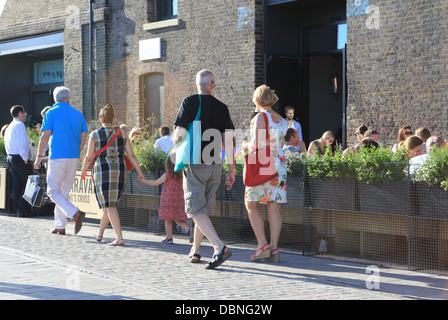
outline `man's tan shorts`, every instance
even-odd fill
[[[216,202],[216,192],[221,182],[222,165],[218,164],[199,164],[197,165],[190,165],[184,169],[183,185],[185,204],[185,210],[188,217],[191,218],[196,215],[206,213],[212,216],[215,212]]]

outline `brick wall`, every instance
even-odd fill
[[[263,47],[259,44],[262,39],[262,25],[256,23],[263,11],[263,1],[246,0],[232,1],[213,0],[203,1],[178,0],[178,10],[179,26],[148,31],[143,31],[143,24],[153,22],[148,12],[154,5],[154,1],[140,1],[126,2],[124,8],[125,18],[116,9],[122,1],[112,1],[111,38],[111,68],[121,70],[122,77],[111,77],[112,87],[120,87],[127,99],[121,99],[128,105],[127,122],[142,123],[143,110],[142,85],[145,75],[154,72],[162,72],[165,78],[165,118],[161,122],[168,125],[173,123],[182,99],[186,96],[195,93],[194,80],[196,74],[200,69],[207,68],[214,72],[217,85],[214,95],[229,106],[235,125],[239,127],[246,125],[250,110],[252,93],[263,72],[259,70]],[[138,41],[158,37],[162,38],[162,59],[155,61],[139,61],[138,52]],[[114,22],[124,20],[124,27]],[[126,53],[119,51],[126,43]],[[137,107],[138,112],[128,112]],[[116,98],[118,104],[123,103]]]
[[[169,125],[173,122],[182,98],[195,92],[194,77],[198,69],[209,68],[215,73],[217,83],[215,95],[229,106],[235,125],[240,128],[248,125],[248,116],[252,108],[251,98],[254,88],[263,82],[264,23],[263,0],[216,0],[198,1],[178,0],[179,26],[145,31],[143,25],[154,20],[154,0],[123,1],[119,0],[96,0],[95,5],[94,55],[95,59],[95,106],[99,107],[107,103],[115,104],[118,122],[127,122],[130,126],[143,123],[143,82],[146,75],[153,72],[162,72],[165,78],[165,118],[162,123]],[[399,127],[408,123],[415,129],[424,125],[434,134],[448,137],[446,100],[448,92],[447,69],[448,48],[447,23],[448,3],[431,0],[389,1],[347,0],[348,42],[347,71],[348,90],[347,127],[349,143],[354,143],[354,129],[361,124],[377,128],[383,142],[390,145],[394,142]],[[8,1],[0,19],[0,41],[3,41],[64,30],[64,48],[65,82],[72,92],[72,105],[86,113],[90,113],[89,50],[88,26],[89,18],[88,1],[80,0],[46,1],[38,0],[29,5],[27,1]],[[138,61],[139,40],[162,38],[162,58],[158,60]],[[372,14],[365,14],[367,5],[376,5],[379,11],[379,27],[372,28]],[[71,19],[77,14],[79,24],[73,24]]]
[[[447,122],[448,74],[447,64],[448,52],[448,26],[448,3],[443,1],[413,0],[406,1],[391,0],[387,1],[370,1],[371,6],[376,5],[379,11],[379,25],[376,30],[372,14],[348,15],[348,50],[347,63],[348,97],[347,118],[349,143],[354,141],[354,129],[363,123],[380,131],[380,138],[390,146],[395,142],[399,127],[406,124],[411,125],[414,130],[421,126],[426,127],[434,134],[448,138]],[[348,8],[353,8],[355,0],[348,0]],[[368,1],[358,1],[358,6],[370,2]]]
[[[145,31],[143,25],[154,21],[155,0],[124,1],[120,0],[96,1],[95,3],[94,46],[95,109],[92,116],[97,117],[99,107],[111,102],[116,108],[117,121],[127,123],[131,126],[143,124],[143,82],[146,75],[155,72],[164,73],[164,86],[165,118],[161,122],[168,125],[173,123],[182,99],[186,96],[195,93],[194,80],[196,73],[206,67],[215,73],[217,86],[214,95],[229,106],[236,127],[247,127],[249,114],[252,109],[251,99],[253,91],[263,81],[263,0],[214,0],[200,1],[178,0],[179,26]],[[72,105],[90,118],[89,32],[89,2],[80,0],[52,1],[36,0],[31,7],[26,1],[8,1],[0,20],[0,41],[10,40],[64,30],[64,55],[65,85],[72,91]],[[157,60],[139,61],[139,41],[157,37],[162,38],[162,58]]]
[[[48,1],[38,0],[36,1],[7,1],[5,8],[0,19],[0,41],[9,41],[31,36],[35,36],[55,32],[64,32],[64,78],[65,84],[71,91],[72,98],[71,102],[72,106],[84,112],[86,118],[90,118],[90,107],[89,46],[89,35],[88,31],[89,17],[89,1],[78,0]],[[106,23],[108,11],[105,1],[97,0],[94,18],[95,24],[95,41],[94,45],[95,67],[97,71],[97,94],[96,101],[106,101],[106,89],[107,81],[105,76],[107,68],[107,44]]]

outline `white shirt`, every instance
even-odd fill
[[[29,145],[29,141],[25,126],[23,122],[16,118],[10,123],[5,132],[5,138],[4,136],[5,144],[5,148],[8,155],[20,155],[25,162],[29,159],[29,152],[30,148]]]
[[[169,153],[172,148],[173,148],[174,144],[171,138],[171,136],[167,135],[166,135],[156,141],[154,145],[155,149],[159,149],[166,153]]]
[[[420,168],[421,165],[425,163],[425,162],[429,156],[429,154],[427,153],[422,155],[414,157],[409,160],[409,165],[410,165],[409,169],[409,173],[411,174],[415,174]]]
[[[284,142],[283,151],[300,152],[300,146],[294,147],[296,146],[285,144],[287,143],[285,143]]]

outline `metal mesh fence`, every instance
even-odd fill
[[[312,255],[355,262],[389,266],[441,274],[448,272],[448,192],[438,187],[432,187],[410,181],[407,173],[408,169],[404,163],[394,163],[381,164],[374,168],[361,168],[356,164],[337,164],[326,171],[338,172],[331,179],[322,176],[317,164],[305,163],[295,176],[288,176],[287,195],[288,203],[281,206],[283,222],[279,245],[281,251],[299,254]],[[229,245],[247,246],[253,248],[257,243],[248,218],[244,202],[245,189],[241,176],[236,176],[236,182],[230,191],[220,186],[216,194],[217,204],[212,221],[221,238]],[[154,187],[139,184],[136,180],[136,176],[131,173],[119,209],[124,226],[141,229],[163,235],[165,231],[163,221],[158,220],[157,209],[159,205],[162,186]],[[260,204],[260,211],[265,221],[265,231],[269,240],[269,228],[268,213],[265,205]],[[183,236],[185,232],[173,224],[174,236]],[[383,172],[383,175],[377,178],[374,171]],[[156,179],[160,173],[156,174],[148,178]],[[221,186],[225,185],[223,174]],[[365,180],[359,179],[362,173]]]
[[[338,173],[329,178],[322,176],[318,165],[306,162],[295,176],[288,176],[287,187],[288,204],[280,205],[283,221],[279,244],[280,251],[306,255],[313,255],[355,262],[388,266],[440,274],[448,274],[448,192],[441,188],[411,181],[406,164],[383,164],[374,168],[365,168],[356,164],[339,164],[326,171]],[[236,176],[236,181],[230,192],[221,186],[216,194],[217,204],[212,221],[222,240],[228,244],[256,248],[256,239],[248,218],[244,200],[245,189],[241,176]],[[147,232],[164,235],[165,231],[164,221],[158,219],[158,209],[163,186],[153,187],[138,183],[136,172],[130,172],[126,186],[118,207],[123,227],[140,229]],[[260,211],[265,221],[265,232],[269,240],[269,228],[268,213],[265,205],[260,204]],[[178,237],[187,237],[185,232],[173,222],[173,236]],[[147,179],[157,179],[163,172],[146,174]],[[385,174],[378,179],[372,172],[376,170]],[[220,185],[224,186],[225,174]],[[193,227],[193,221],[188,221],[189,225]]]

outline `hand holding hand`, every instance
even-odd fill
[[[143,184],[145,180],[145,178],[143,174],[141,173],[142,174],[138,174],[137,180],[139,180],[137,181]]]

